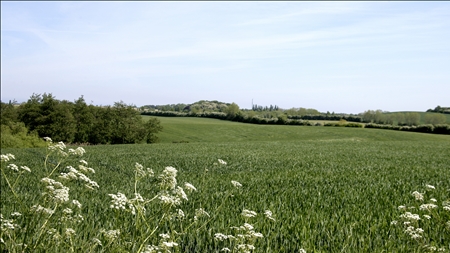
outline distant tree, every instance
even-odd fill
[[[419,125],[420,123],[420,114],[418,113],[413,112],[409,112],[404,114],[405,115],[405,119],[404,123],[408,125]]]
[[[81,97],[74,101],[72,112],[74,118],[76,122],[76,127],[75,140],[73,141],[80,143],[85,143],[89,142],[89,135],[92,133],[95,122],[95,118],[93,113],[91,109],[86,103],[82,95]]]
[[[232,119],[236,116],[240,109],[238,105],[237,104],[233,102],[233,103],[228,106],[225,110],[225,114],[226,113],[228,118],[231,119]]]
[[[427,124],[434,124],[434,125],[438,124],[442,124],[446,123],[447,120],[444,114],[434,113],[427,113],[424,117],[424,123]]]

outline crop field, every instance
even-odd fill
[[[255,125],[200,118],[160,118],[164,129],[159,135],[161,143],[145,145],[86,146],[83,158],[96,172],[88,176],[99,184],[98,190],[76,190],[80,185],[75,183],[70,189],[70,197],[82,203],[81,212],[85,219],[76,227],[76,233],[62,243],[49,246],[43,236],[33,237],[28,232],[14,234],[18,250],[24,245],[43,244],[34,248],[36,252],[128,252],[136,252],[142,250],[141,244],[156,244],[167,232],[179,244],[169,250],[173,252],[221,252],[227,248],[234,252],[242,252],[233,240],[218,240],[216,234],[235,235],[244,229],[235,229],[246,223],[251,224],[255,232],[262,233],[246,239],[246,243],[255,247],[251,252],[316,252],[432,252],[434,247],[450,253],[450,212],[449,208],[450,192],[450,136],[382,130],[331,127]],[[151,199],[158,191],[155,180],[147,179],[135,184],[135,163],[152,169],[158,176],[168,165],[178,170],[176,181],[181,185],[187,182],[195,186],[196,190],[188,194],[188,199],[176,207],[184,212],[183,219],[174,218],[160,223],[159,218],[167,206],[152,204],[147,206],[141,221],[130,213],[111,208],[111,194],[124,193],[130,200],[137,191],[145,198]],[[32,219],[25,208],[40,200],[45,187],[40,180],[50,172],[44,168],[46,149],[3,149],[2,154],[15,154],[14,163],[18,166],[28,166],[32,172],[23,175],[14,188],[22,203],[16,203],[3,174],[1,183],[2,219],[10,219],[10,214],[17,211],[24,214],[15,221],[26,228],[25,219],[31,219],[41,228],[45,227],[42,219]],[[115,241],[109,241],[104,230],[121,230]],[[406,221],[403,208],[414,214],[420,214],[420,220]],[[67,165],[75,166],[78,160],[70,156],[60,167],[62,172]],[[405,232],[408,226],[403,222],[410,222],[413,227],[424,229],[415,233]],[[10,179],[15,177],[2,161],[2,170]],[[102,241],[95,246],[87,246],[84,241],[91,243],[93,237]],[[242,215],[244,209],[256,212],[256,217]],[[429,210],[420,207],[428,203],[435,203],[437,207]],[[418,191],[424,200],[416,200],[413,191]],[[2,240],[10,243],[6,232],[2,232]],[[198,208],[202,208],[209,214],[201,216]],[[238,181],[242,186],[237,188],[230,181]],[[272,216],[265,214],[268,209],[272,212]],[[146,236],[155,231],[155,236]]]

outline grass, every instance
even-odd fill
[[[215,143],[224,142],[283,141],[342,141],[346,140],[357,141],[450,141],[450,136],[426,134],[384,130],[380,129],[373,129],[330,127],[306,126],[287,126],[247,124],[215,119],[203,118],[179,117],[157,117],[161,122],[164,128],[162,132],[158,134],[161,143],[169,143],[186,141],[189,142],[211,142]]]
[[[165,130],[159,135],[161,140],[158,144],[144,145],[87,146],[85,159],[97,171],[93,178],[100,186],[99,192],[86,198],[76,192],[72,192],[84,205],[86,224],[79,230],[79,236],[89,238],[101,228],[116,229],[117,223],[109,206],[107,194],[121,192],[131,197],[133,192],[133,165],[138,162],[159,172],[166,166],[173,166],[179,170],[178,182],[191,182],[199,190],[190,196],[190,201],[180,207],[187,213],[193,213],[195,208],[202,207],[210,213],[213,219],[203,228],[181,235],[179,241],[179,252],[217,252],[228,244],[213,239],[215,233],[232,233],[229,227],[243,225],[244,219],[239,215],[243,209],[255,210],[260,216],[266,210],[271,210],[277,222],[265,222],[259,218],[255,219],[254,227],[265,236],[255,243],[256,252],[298,252],[302,247],[308,252],[423,252],[418,243],[405,236],[402,228],[390,225],[400,214],[396,207],[411,202],[411,191],[422,191],[426,184],[437,186],[433,197],[442,200],[449,199],[450,175],[450,136],[370,129],[302,126],[276,126],[247,124],[200,118],[160,118]],[[31,200],[39,188],[44,149],[6,149],[2,153],[15,153],[18,165],[27,165],[34,171],[33,176],[24,180],[19,192]],[[449,231],[436,229],[427,231],[429,238],[439,238],[435,243],[446,246],[448,251]],[[15,207],[11,205],[2,180],[2,214],[11,213]],[[233,197],[226,197],[233,189],[231,179],[242,183],[242,189],[233,193]],[[152,186],[151,181],[142,183],[141,191],[148,194]],[[120,225],[124,232],[132,223],[125,219]],[[224,166],[218,164],[217,159],[224,159],[228,164]],[[172,143],[186,139],[190,143]]]

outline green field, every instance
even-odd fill
[[[184,117],[155,117],[160,120],[164,128],[158,135],[161,143],[169,143],[186,141],[190,143],[193,142],[242,142],[265,141],[326,141],[324,142],[345,140],[354,141],[450,141],[450,137],[430,134],[390,131],[379,129],[372,129],[332,127],[304,126],[287,126],[247,124],[215,119]]]
[[[434,191],[427,192],[425,203],[432,197],[438,200],[437,205],[450,198],[450,136],[374,129],[331,127],[256,125],[202,118],[160,118],[164,129],[159,135],[160,143],[147,145],[87,146],[84,158],[97,172],[90,177],[101,185],[97,193],[71,190],[70,195],[82,202],[85,220],[77,231],[77,238],[87,240],[99,234],[100,229],[121,229],[122,242],[118,242],[115,248],[97,247],[93,252],[121,252],[138,250],[132,244],[145,238],[141,231],[132,232],[135,224],[132,216],[123,218],[111,209],[108,194],[120,192],[131,198],[134,192],[133,169],[136,162],[151,168],[158,174],[167,166],[172,166],[179,170],[177,179],[180,184],[187,182],[192,183],[198,190],[188,195],[190,200],[179,207],[187,214],[186,220],[172,227],[170,222],[159,227],[158,234],[173,230],[184,233],[177,235],[179,245],[174,252],[218,252],[225,247],[231,247],[231,243],[214,240],[214,233],[232,234],[234,230],[229,227],[242,225],[246,220],[239,214],[245,209],[256,211],[258,216],[247,221],[265,236],[256,240],[254,252],[298,252],[302,248],[309,252],[426,252],[422,245],[430,244],[450,250],[450,230],[445,224],[450,218],[449,212],[435,209],[429,224],[423,219],[419,225],[425,229],[423,239],[414,241],[404,231],[403,225],[392,226],[390,221],[397,220],[402,213],[397,207],[401,205],[418,205],[411,193],[417,191],[424,193],[428,184],[437,187]],[[37,201],[36,193],[41,192],[42,184],[38,181],[46,174],[42,167],[45,149],[4,149],[1,154],[10,153],[16,155],[16,165],[27,165],[34,172],[20,181],[18,191],[28,204]],[[12,204],[12,198],[2,176],[2,213],[4,217],[22,207]],[[187,228],[195,209],[201,207],[210,213],[211,219],[200,220],[204,225]],[[144,181],[138,188],[142,196],[152,197],[153,181]],[[63,244],[57,247],[39,251],[58,252],[70,249]],[[264,220],[264,210],[271,210],[276,221]],[[232,187],[231,180],[239,181],[243,186],[239,190]],[[74,248],[77,252],[86,251],[81,244]],[[146,210],[151,213],[158,213],[158,207]],[[219,165],[218,158],[226,161],[228,165]],[[27,240],[25,235],[20,234],[21,241]],[[151,239],[149,243],[157,243],[157,239]],[[441,216],[439,222],[433,219]]]

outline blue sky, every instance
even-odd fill
[[[73,101],[83,95],[87,102],[99,105],[110,105],[118,101],[139,106],[153,104],[193,103],[199,100],[214,100],[237,103],[241,108],[251,108],[252,101],[259,105],[275,105],[287,109],[294,107],[314,108],[320,111],[354,113],[378,109],[386,111],[424,111],[437,105],[450,106],[450,2],[235,2],[7,2],[1,1],[1,99],[5,102],[14,99],[20,102],[26,101],[33,93],[52,93],[57,99]]]

